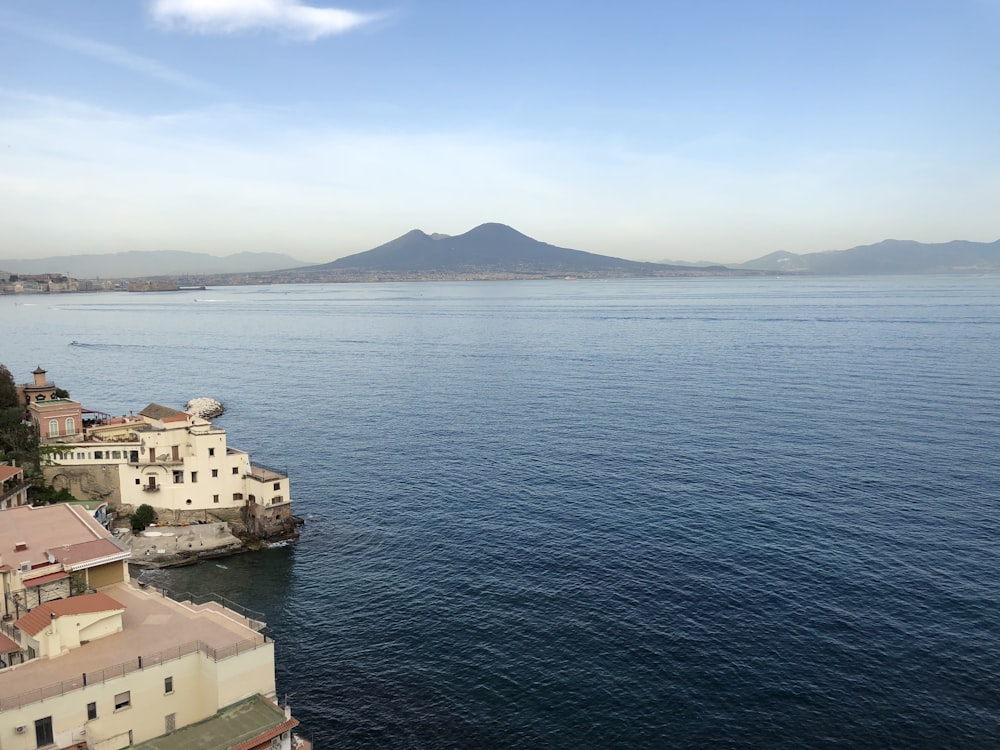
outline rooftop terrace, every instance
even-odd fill
[[[101,590],[125,607],[122,631],[83,645],[55,659],[36,659],[0,670],[0,712],[83,688],[83,674],[87,674],[87,684],[92,684],[198,651],[217,661],[267,644],[271,641],[252,627],[259,625],[216,603],[197,604],[176,602],[153,590],[145,590],[129,584],[116,584]]]

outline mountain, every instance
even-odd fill
[[[243,252],[221,257],[206,254],[180,251],[129,251],[107,254],[60,256],[36,259],[0,259],[0,270],[16,274],[60,273],[75,278],[89,279],[100,278],[125,278],[206,274],[240,274],[287,269],[303,263],[285,254]]]
[[[456,236],[429,234],[416,229],[373,249],[345,257],[325,264],[296,269],[299,273],[339,271],[393,273],[431,272],[436,273],[623,273],[651,275],[657,272],[677,270],[671,266],[633,261],[555,246],[533,239],[503,224],[488,223]]]
[[[914,241],[889,239],[878,243],[843,250],[801,254],[780,251],[731,267],[756,270],[825,274],[908,274],[1000,271],[1000,240],[992,243],[981,243],[966,241],[953,241],[945,243],[922,243]]]

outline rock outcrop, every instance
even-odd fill
[[[200,397],[190,400],[186,405],[185,410],[201,418],[210,419],[217,417],[223,414],[224,408],[220,402],[214,399],[205,397]]]

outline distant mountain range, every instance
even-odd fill
[[[222,257],[182,251],[134,251],[110,254],[65,256],[36,259],[0,260],[0,270],[16,274],[57,273],[80,279],[176,278],[188,283],[301,282],[422,278],[536,278],[548,275],[611,276],[646,276],[785,273],[838,274],[895,274],[977,272],[1000,272],[1000,241],[985,243],[962,241],[932,244],[911,241],[889,240],[844,250],[802,254],[780,251],[741,264],[717,265],[676,261],[660,263],[640,262],[550,245],[527,236],[504,224],[486,223],[460,235],[430,234],[416,229],[375,248],[323,264],[307,266],[285,254],[243,252]]]
[[[287,269],[302,265],[301,261],[284,254],[243,252],[220,257],[201,253],[162,250],[158,251],[132,251],[106,254],[61,256],[33,259],[0,259],[0,270],[16,274],[60,273],[70,277],[84,279],[107,278],[128,278],[209,274],[242,274]]]
[[[418,272],[449,273],[567,273],[653,275],[680,269],[669,265],[634,261],[551,245],[531,238],[506,225],[487,222],[461,235],[428,234],[416,229],[373,249],[338,259],[329,263],[296,269],[297,273],[354,272],[370,272],[403,274]]]
[[[953,241],[945,243],[922,243],[914,241],[888,239],[878,243],[843,250],[801,254],[779,251],[745,263],[730,265],[735,268],[769,271],[821,274],[908,274],[1000,271],[1000,240],[990,243],[981,243],[966,241]]]

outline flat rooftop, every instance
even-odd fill
[[[152,589],[144,589],[131,584],[120,583],[102,588],[102,592],[124,606],[122,632],[92,641],[54,659],[35,659],[0,670],[0,710],[21,703],[33,702],[30,693],[63,681],[80,681],[83,673],[91,673],[133,662],[141,655],[146,666],[176,656],[178,648],[199,641],[214,649],[224,650],[242,642],[241,650],[266,643],[265,637],[249,626],[246,618],[213,602],[201,605],[175,602]]]
[[[110,533],[84,508],[67,504],[58,504],[38,507],[26,506],[0,510],[0,552],[4,566],[17,567],[22,561],[36,565],[47,563],[46,551],[51,551],[56,558],[72,564],[119,554],[125,551],[112,541]],[[24,549],[18,549],[21,544],[26,545]]]

